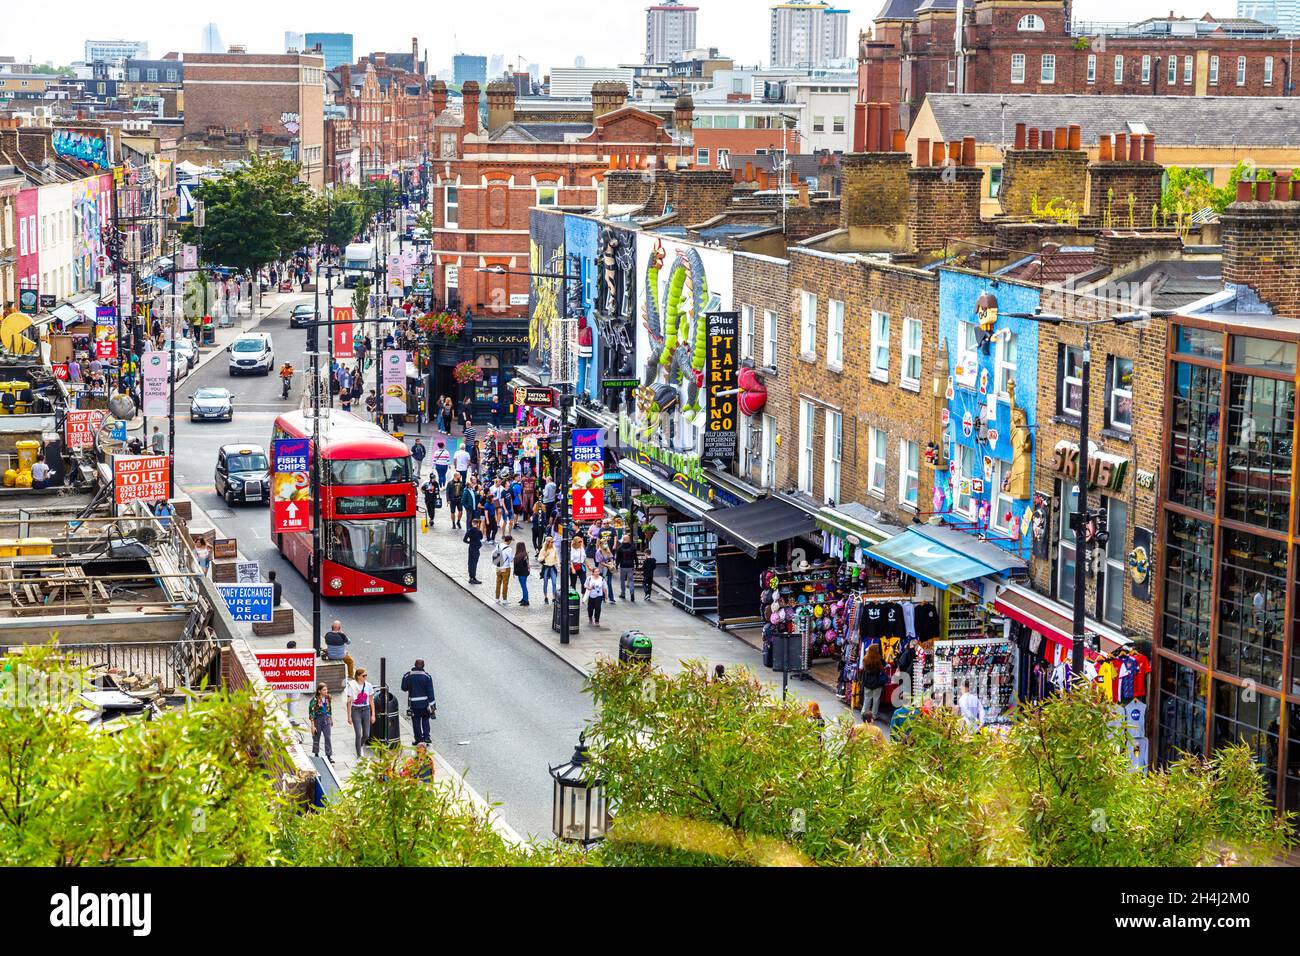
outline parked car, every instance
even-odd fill
[[[228,504],[263,502],[269,501],[269,464],[264,449],[256,445],[229,444],[221,447],[218,453],[214,476],[214,487]]]
[[[301,303],[294,306],[291,311],[290,320],[290,328],[299,328],[304,327],[314,320],[315,316],[315,306],[309,303]]]
[[[190,421],[211,420],[233,421],[233,396],[228,389],[217,387],[204,387],[197,390],[190,398]]]
[[[193,338],[183,337],[176,338],[175,348],[178,358],[178,365],[183,356],[187,368],[192,370],[196,365],[199,359],[199,350]],[[165,340],[162,347],[164,351],[171,351],[171,340]]]
[[[233,376],[241,374],[256,374],[269,375],[274,367],[274,355],[271,337],[264,333],[243,333],[226,349],[231,355],[229,365],[229,374]]]

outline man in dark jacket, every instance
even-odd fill
[[[615,552],[615,559],[619,574],[620,601],[627,599],[635,603],[635,586],[634,573],[637,561],[637,550],[634,544],[630,533],[625,533]]]
[[[477,577],[477,568],[484,536],[481,527],[481,522],[477,519],[470,518],[470,523],[463,538],[464,543],[468,544],[468,563],[469,583],[474,584],[482,583]]]
[[[425,664],[424,659],[417,659],[412,669],[403,675],[400,687],[408,696],[408,707],[412,718],[415,743],[431,743],[429,719],[436,714],[436,702],[432,677],[424,670]]]
[[[477,480],[474,475],[470,475],[461,496],[461,507],[467,517],[472,520],[480,517],[479,504],[479,490]]]

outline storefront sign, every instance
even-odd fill
[[[170,354],[159,351],[151,351],[143,354],[140,359],[142,380],[143,402],[142,413],[146,416],[167,416],[169,412],[169,380]]]
[[[707,354],[705,387],[707,396],[707,414],[702,457],[709,461],[719,460],[725,464],[731,463],[736,458],[738,445],[737,418],[737,312],[712,312],[707,314]]]
[[[272,493],[273,533],[308,531],[312,526],[310,471],[310,443],[308,439],[277,439],[272,442]]]
[[[1128,460],[1115,455],[1090,448],[1088,456],[1088,486],[1106,491],[1122,491]],[[1049,471],[1061,478],[1078,479],[1079,444],[1063,440],[1056,444],[1052,457],[1047,462]]]
[[[600,488],[580,490],[574,487],[572,497],[572,519],[577,522],[598,520],[604,517],[604,489]]]
[[[79,410],[71,409],[67,412],[65,423],[65,433],[67,448],[74,451],[93,445],[95,435],[101,427],[106,416],[106,411],[99,409]]]
[[[236,563],[236,582],[242,584],[257,584],[261,583],[260,563],[256,561],[241,561]]]
[[[282,650],[263,650],[255,651],[258,665],[265,680],[274,690],[291,693],[310,693],[315,690],[316,680],[316,653],[310,649],[284,649]]]
[[[21,289],[19,292],[19,311],[26,314],[33,315],[37,314],[39,310],[39,292],[35,289]]]
[[[404,414],[407,409],[407,381],[406,377],[407,355],[406,350],[383,350],[382,358],[383,413],[388,414]]]
[[[1031,552],[1034,558],[1045,560],[1049,557],[1050,539],[1050,529],[1052,525],[1052,500],[1044,494],[1036,492],[1033,496],[1031,509],[1026,513],[1025,520],[1029,527],[1031,538]]]
[[[214,559],[223,560],[232,560],[237,559],[238,555],[237,539],[233,538],[217,538],[213,540],[212,550]]]
[[[1154,472],[1146,471],[1139,469],[1136,472],[1136,483],[1138,487],[1146,490],[1150,490],[1154,489],[1156,482],[1156,477]]]
[[[509,304],[513,306],[524,306],[528,305],[529,295],[526,293],[518,293],[516,294],[511,294],[509,298]]]
[[[1150,582],[1152,567],[1152,531],[1135,526],[1133,533],[1133,545],[1127,559],[1131,593],[1134,598],[1143,601],[1151,601],[1151,591]]]
[[[55,295],[39,294],[39,306],[42,311],[49,311],[54,309],[57,304],[57,298]]]
[[[625,389],[631,389],[639,387],[640,383],[638,379],[633,376],[628,378],[604,378],[601,383],[603,388],[608,390]]]
[[[473,345],[497,345],[526,346],[528,342],[528,336],[527,332],[516,333],[512,332],[488,332],[472,334],[471,341]]]
[[[153,502],[168,499],[169,460],[167,456],[115,456],[113,466],[116,504],[123,505],[135,501]]]
[[[514,389],[514,404],[518,406],[553,407],[555,403],[555,391],[548,387],[541,387],[519,386]]]
[[[355,351],[353,339],[353,311],[351,307],[334,307],[333,312],[333,320],[336,324],[332,326],[332,330],[334,346],[334,355],[336,359],[355,358]]]
[[[570,460],[575,463],[584,462],[603,461],[604,443],[604,429],[574,429],[570,434]]]
[[[239,622],[270,622],[273,618],[273,584],[218,584],[217,586],[233,619]]]
[[[97,306],[95,312],[96,325],[109,326],[115,326],[116,322],[117,311],[115,306]]]

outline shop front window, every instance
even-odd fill
[[[1295,384],[1291,382],[1233,373],[1228,380],[1228,423],[1223,513],[1225,517],[1256,526],[1281,531],[1287,528],[1292,490],[1292,450],[1294,430]]]
[[[1117,627],[1123,624],[1123,605],[1127,579],[1127,504],[1119,498],[1105,497],[1104,501],[1107,511],[1107,524],[1108,538],[1105,548],[1105,573],[1103,611],[1102,617],[1105,622]]]
[[[1166,763],[1176,760],[1184,754],[1204,755],[1205,747],[1207,692],[1207,676],[1190,667],[1167,659],[1161,662],[1161,683],[1159,697],[1159,762]]]
[[[1077,496],[1078,484],[1074,482],[1061,482],[1059,518],[1059,547],[1057,599],[1069,605],[1073,602],[1075,593],[1075,576],[1076,546],[1075,535],[1069,524],[1070,518],[1077,506]]]
[[[1220,589],[1218,615],[1217,667],[1231,674],[1269,687],[1280,688],[1282,676],[1287,562],[1286,543],[1243,532],[1225,530],[1220,565]]]
[[[1210,624],[1212,615],[1213,533],[1210,523],[1168,512],[1166,519],[1166,567],[1163,608],[1163,646],[1187,658],[1208,664]]]
[[[1253,751],[1258,768],[1262,773],[1270,800],[1274,799],[1276,791],[1280,736],[1280,700],[1272,696],[1256,692],[1252,686],[1241,686],[1217,679],[1214,683],[1214,714],[1212,730],[1212,750],[1243,743]]]
[[[1169,497],[1171,501],[1209,512],[1214,511],[1217,476],[1217,462],[1220,416],[1221,373],[1217,370],[1176,362],[1173,366],[1173,414],[1169,451],[1170,460]]]

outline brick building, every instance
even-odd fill
[[[325,109],[324,131],[325,147],[325,166],[324,177],[327,185],[359,184],[361,167],[360,152],[360,133],[347,108],[328,104]]]
[[[424,64],[417,54],[417,41],[413,39],[410,54],[371,53],[352,64],[343,64],[330,71],[328,82],[335,103],[345,108],[357,135],[361,176],[369,176],[415,168],[423,163],[434,139],[434,120],[446,103],[445,87],[438,81],[431,81],[424,75]]]
[[[17,201],[19,192],[26,184],[26,178],[15,166],[0,166],[0,315],[6,315],[17,308],[16,291],[17,287],[18,225]]]
[[[184,55],[184,83],[185,89],[184,138],[202,140],[214,131],[251,132],[267,139],[285,136],[296,159],[302,164],[302,178],[318,190],[324,183],[324,63],[320,53],[258,54],[235,52],[218,54],[190,53]]]
[[[875,20],[873,35],[864,34],[859,43],[859,102],[887,101],[899,108],[906,128],[929,93],[1042,93],[1263,96],[1284,96],[1291,66],[1290,39],[1279,36],[1275,27],[1248,20],[1161,18],[1130,25],[1092,24],[1070,19],[1071,7],[1065,0],[977,0],[965,8],[964,55],[955,54],[956,0],[888,0]]]
[[[529,210],[532,206],[598,208],[602,205],[602,181],[614,167],[666,170],[688,146],[693,107],[688,96],[680,99],[671,131],[662,118],[625,104],[627,91],[621,83],[596,83],[589,114],[552,121],[521,121],[515,114],[515,87],[507,81],[496,81],[486,88],[488,126],[480,122],[480,90],[475,82],[465,83],[460,116],[441,103],[435,125],[436,157],[432,162],[430,198],[434,220],[432,251],[435,257],[434,297],[442,303],[503,316],[526,317],[529,283],[527,275],[490,275],[474,271],[492,265],[525,273],[529,260]],[[710,172],[725,179],[728,194],[732,176]],[[680,194],[694,200],[693,189]]]

